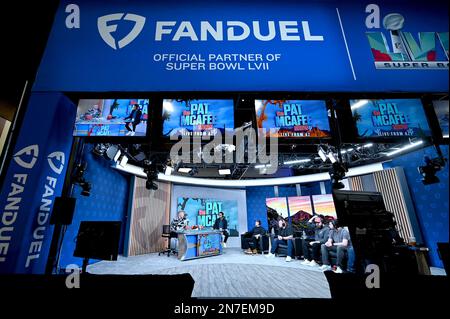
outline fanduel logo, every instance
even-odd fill
[[[98,18],[97,24],[99,33],[102,38],[109,46],[115,50],[118,48],[120,49],[131,43],[140,33],[144,26],[146,18],[135,14],[116,13],[114,14],[106,15]],[[117,30],[117,24],[108,24],[109,22],[122,20],[122,18],[127,21],[131,21],[135,23],[135,24],[131,31],[123,38],[116,43],[115,39],[111,34]]]
[[[20,166],[27,169],[32,169],[34,166],[36,162],[39,155],[39,149],[38,145],[30,145],[17,152],[13,157],[15,162]],[[23,155],[26,155],[30,156],[31,154],[31,158],[27,159],[23,159]]]
[[[54,152],[48,155],[48,162],[50,167],[55,173],[59,175],[62,171],[64,167],[65,158],[65,154],[63,152],[59,152],[58,150],[58,152]]]

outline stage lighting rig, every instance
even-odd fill
[[[435,158],[431,159],[429,156],[424,156],[424,160],[425,164],[424,166],[419,166],[418,169],[419,173],[423,176],[422,181],[423,184],[426,185],[432,184],[441,182],[440,181],[440,180],[436,175],[436,173],[440,171],[445,165],[445,159],[440,157]]]
[[[338,162],[334,162],[336,163],[333,163],[332,167],[329,172],[330,177],[332,181],[332,185],[333,189],[341,189],[345,187],[345,185],[340,181],[344,179],[345,175],[348,171],[347,164]]]
[[[84,174],[87,168],[87,163],[80,163],[76,165],[72,180],[74,184],[79,185],[82,189],[81,195],[84,196],[90,196],[91,187],[91,183],[90,183],[84,179]]]

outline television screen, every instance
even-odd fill
[[[373,99],[371,100],[350,100],[350,103],[354,121],[355,121],[359,137],[412,137],[429,136],[431,133],[423,107],[420,99]]]
[[[74,136],[145,136],[147,129],[149,99],[80,99],[78,106],[74,132]]]
[[[202,100],[194,100],[164,99],[163,104],[162,118],[163,120],[163,135],[168,137],[173,135],[176,136],[213,136],[220,132],[223,136],[227,130],[232,132],[234,129],[234,104],[233,100],[220,100],[216,99]]]
[[[442,134],[444,138],[448,138],[449,136],[449,101],[447,100],[443,100],[439,101],[433,101],[433,104],[435,112],[437,116],[442,133]]]
[[[177,209],[185,212],[190,227],[191,226],[202,226],[208,228],[212,228],[218,216],[219,212],[223,212],[228,224],[228,231],[231,237],[239,237],[238,226],[238,203],[234,200],[221,200],[217,199],[201,198],[179,197],[177,203]]]
[[[330,137],[330,128],[325,101],[319,100],[255,100],[255,107],[257,124],[260,134],[265,134],[265,136],[295,138],[325,138]]]
[[[327,220],[329,219],[333,219],[337,218],[336,211],[332,194],[325,194],[323,195],[313,195],[312,197],[314,209],[315,214],[319,215],[323,215]]]

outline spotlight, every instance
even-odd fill
[[[90,196],[91,184],[89,182],[85,181],[81,183],[80,184],[81,188],[82,186],[82,190],[81,195],[84,196]]]
[[[106,156],[111,160],[115,160],[113,161],[117,162],[121,154],[120,150],[119,149],[116,145],[111,145],[113,146],[108,147],[106,151]]]
[[[188,174],[190,175],[188,176],[192,176],[191,177],[197,174],[198,173],[198,169],[196,168],[194,168],[190,170]]]
[[[164,174],[167,176],[170,176],[172,173],[174,169],[170,166],[166,166]]]
[[[435,174],[440,171],[445,164],[445,160],[440,158],[436,158],[432,159],[428,156],[425,156],[424,159],[425,165],[423,166],[418,167],[418,169],[419,173],[423,176],[422,181],[423,184],[426,185],[432,184],[441,182],[440,181],[440,180]]]
[[[120,160],[119,165],[123,167],[125,167],[128,161],[128,157],[125,155],[123,155]]]
[[[345,187],[345,186],[341,181],[345,176],[346,172],[348,172],[348,170],[347,166],[343,163],[335,162],[329,172],[330,177],[332,181],[332,185],[333,189],[341,189]]]
[[[330,151],[327,156],[334,165],[335,161],[336,163],[337,161],[332,151]]]
[[[94,154],[103,157],[105,155],[108,148],[105,144],[96,144],[93,150],[92,151]]]
[[[83,176],[87,168],[87,163],[80,163],[76,166],[75,171],[73,177],[73,183],[77,185],[81,186],[82,190],[81,195],[84,196],[90,196],[91,184],[85,180],[84,176]]]
[[[219,169],[218,171],[219,175],[231,175],[231,170],[229,169]]]
[[[156,190],[158,189],[158,185],[152,180],[147,180],[146,183],[146,189],[151,190]]]
[[[323,162],[326,162],[327,161],[327,157],[325,153],[325,152],[321,146],[319,146],[318,149],[318,154]]]

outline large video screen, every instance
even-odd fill
[[[162,120],[163,118],[163,135],[168,137],[173,135],[192,136],[214,136],[219,132],[223,135],[227,131],[234,131],[234,104],[233,100],[206,99],[207,100],[188,100],[166,99],[163,102]]]
[[[177,207],[178,211],[183,210],[186,214],[189,222],[189,226],[202,226],[208,228],[212,228],[218,216],[219,212],[223,212],[227,221],[228,231],[231,237],[239,237],[238,224],[238,205],[236,200],[224,200],[201,198],[179,197],[177,201]]]
[[[336,211],[332,194],[325,194],[321,195],[313,195],[312,197],[315,215],[322,215],[324,216],[326,220],[332,219],[336,219],[337,218]]]
[[[359,137],[365,138],[368,137],[412,137],[429,136],[431,133],[423,107],[420,99],[372,99],[370,100],[350,100],[350,103],[354,121],[355,121]]]
[[[149,99],[81,99],[78,104],[76,121],[73,136],[145,136],[147,130]]]
[[[319,100],[255,100],[255,107],[257,124],[260,134],[265,134],[266,138],[269,136],[287,138],[325,138],[330,137],[330,129],[327,111],[325,101]]]
[[[439,101],[433,101],[433,104],[436,115],[438,119],[442,134],[444,138],[448,138],[449,136],[449,100],[443,100]]]

